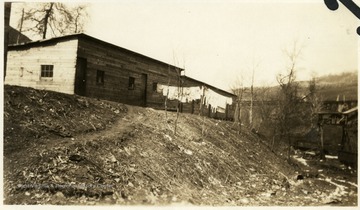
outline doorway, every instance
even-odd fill
[[[75,83],[75,88],[74,90],[75,94],[83,96],[86,96],[86,81],[87,63],[87,59],[79,57],[78,56],[76,64]]]

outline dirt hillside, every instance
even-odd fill
[[[129,106],[112,102],[19,87],[5,86],[4,103],[4,204],[46,204],[87,205],[102,204],[141,205],[316,205],[338,204],[343,205],[356,205],[357,185],[351,183],[341,185],[330,178],[330,183],[326,173],[329,169],[321,170],[322,174],[316,169],[303,168],[299,162],[290,164],[282,158],[271,152],[258,136],[245,129],[239,134],[235,131],[231,122],[211,119],[189,114],[181,114],[178,121],[177,134],[173,133],[176,114],[153,109]],[[339,203],[343,197],[348,199]],[[340,191],[335,196],[334,190]]]

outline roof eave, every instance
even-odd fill
[[[64,40],[70,40],[76,38],[81,39],[79,38],[89,39],[93,41],[108,45],[109,46],[123,50],[134,54],[154,61],[171,67],[177,69],[181,70],[180,71],[180,72],[185,70],[181,68],[164,62],[153,58],[125,48],[116,45],[99,39],[88,35],[84,33],[75,33],[77,34],[72,34],[59,37],[57,37],[46,39],[33,41],[19,44],[12,44],[8,46],[8,50],[13,50],[17,48],[28,47],[45,44],[45,43],[58,42]]]

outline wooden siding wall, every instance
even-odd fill
[[[165,95],[154,90],[155,84],[177,86],[179,82],[179,69],[169,65],[124,49],[106,44],[85,37],[78,37],[77,39],[58,42],[54,44],[47,44],[43,46],[24,47],[9,51],[8,75],[6,77],[5,84],[16,85],[49,90],[71,94],[75,94],[75,89],[81,87],[85,88],[81,94],[90,97],[120,102],[132,105],[145,106],[151,107],[157,109],[164,109]],[[228,107],[226,114],[217,112],[211,112],[211,106],[202,106],[202,110],[200,110],[200,99],[181,104],[179,108],[181,112],[204,115],[210,117],[224,119],[232,119],[232,111]],[[54,65],[54,74],[52,81],[45,81],[40,78],[41,69],[41,65]],[[182,77],[184,87],[194,87],[203,86],[203,83],[187,79]],[[177,100],[168,100],[167,106],[170,111],[175,111],[178,105]],[[75,77],[83,74],[76,74],[76,70],[82,69],[81,66],[86,66],[85,77],[75,78]],[[97,79],[98,71],[104,71],[104,77],[103,83],[98,83]],[[129,77],[134,78],[134,84],[133,88],[129,88]],[[216,93],[227,96],[224,92],[213,89]],[[80,82],[83,78],[85,82]]]
[[[70,94],[74,93],[75,72],[76,60],[77,40],[71,40],[64,42],[60,42],[55,45],[39,47],[35,47],[18,50],[9,50],[8,53],[7,74],[5,78],[5,84],[23,86],[60,92]],[[54,65],[53,74],[53,79],[45,81],[40,79],[41,65]]]
[[[153,83],[166,84],[168,83],[168,78],[170,77],[170,84],[173,85],[177,84],[177,75],[174,69],[169,70],[168,65],[119,48],[111,47],[85,39],[79,39],[78,56],[87,59],[86,95],[90,97],[100,98],[124,103],[134,105],[144,106],[143,105],[144,90],[146,90],[146,106],[163,109],[164,105],[164,96],[160,93],[153,91]],[[104,84],[100,85],[96,83],[97,72],[98,70],[105,71]],[[133,90],[129,89],[129,77],[135,78],[135,85]],[[147,81],[146,88],[144,86],[143,79],[145,73],[147,77]],[[170,76],[168,75],[170,71]]]

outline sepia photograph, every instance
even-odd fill
[[[183,0],[156,0],[78,1],[55,2],[39,1],[3,1],[3,98],[2,185],[3,205],[14,209],[19,206],[57,206],[154,207],[196,208],[201,207],[345,207],[358,208],[358,79],[360,36],[360,2],[356,0]]]

